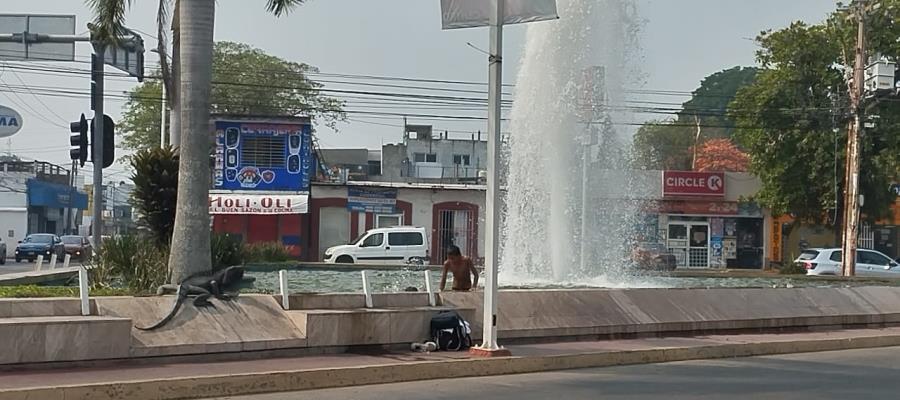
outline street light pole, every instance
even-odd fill
[[[862,120],[866,54],[866,0],[858,0],[855,7],[858,24],[858,32],[853,79],[850,89],[851,112],[853,117],[848,130],[847,161],[845,172],[844,210],[842,248],[842,276],[854,276],[856,259],[860,208],[859,182],[860,162],[860,154],[859,139],[863,129]]]
[[[489,86],[488,101],[489,105],[488,116],[488,166],[489,176],[487,180],[486,209],[485,284],[484,292],[483,339],[480,350],[496,353],[502,350],[497,343],[497,305],[499,250],[500,194],[498,188],[500,173],[497,167],[500,156],[501,138],[501,110],[502,62],[502,35],[503,31],[504,1],[493,0],[494,6],[490,15]]]

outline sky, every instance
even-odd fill
[[[479,49],[488,49],[488,31],[484,29],[441,31],[439,0],[313,0],[280,19],[265,13],[263,0],[217,0],[215,39],[244,42],[276,56],[318,67],[322,73],[380,76],[477,82],[487,82],[487,59]],[[820,22],[835,6],[835,0],[636,0],[645,23],[641,39],[646,90],[691,92],[705,76],[730,67],[755,65],[754,52],[758,49],[752,39],[762,31],[786,26],[793,21]],[[9,86],[48,87],[89,91],[89,77],[73,75],[61,76],[14,68],[23,64],[0,64],[0,104],[16,109],[24,116],[23,130],[7,140],[0,139],[0,151],[68,166],[68,124],[83,112],[91,116],[87,99],[9,92]],[[335,132],[320,126],[317,132],[322,148],[380,148],[381,144],[401,140],[403,117],[355,114]],[[76,33],[85,33],[92,14],[82,0],[4,0],[0,13],[57,14],[76,14]],[[134,0],[125,25],[143,33],[146,48],[155,48],[156,0]],[[524,44],[526,26],[510,26],[505,29],[504,83],[514,84]],[[410,118],[409,123],[433,124],[435,128],[469,132],[487,129],[484,121],[440,121]],[[84,62],[91,50],[88,44],[78,44],[75,63],[43,64],[50,67],[88,69]],[[118,78],[107,80],[105,91],[123,93],[137,83],[133,80]],[[110,98],[105,104],[107,114],[118,120],[124,100]],[[118,164],[105,171],[107,181],[126,179],[128,173]],[[325,88],[365,90],[358,85],[325,83]],[[158,61],[155,54],[147,52],[148,70]],[[666,97],[663,101],[682,103],[687,97]],[[484,90],[485,86],[475,86],[468,89]],[[468,113],[482,115],[481,110]]]

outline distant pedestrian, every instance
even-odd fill
[[[440,290],[444,292],[448,270],[453,276],[453,280],[452,291],[468,291],[477,287],[479,272],[475,269],[473,261],[468,257],[463,256],[459,248],[455,244],[448,247],[447,259],[443,265],[442,275],[440,285]]]

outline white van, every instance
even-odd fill
[[[324,262],[331,263],[392,264],[398,265],[410,263],[415,264],[425,264],[428,260],[428,242],[425,228],[420,227],[398,226],[399,227],[380,228],[369,230],[351,244],[331,247],[326,250],[324,256]]]

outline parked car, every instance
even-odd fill
[[[5,242],[1,239],[0,240],[0,265],[4,265],[6,264],[7,252],[7,246]]]
[[[370,230],[348,245],[335,246],[327,249],[324,256],[324,261],[328,263],[355,263],[378,264],[422,264],[428,260],[428,244],[426,230],[421,227],[399,226],[401,227],[379,228]]]
[[[68,235],[61,237],[66,253],[70,255],[73,259],[86,260],[90,259],[92,256],[93,248],[88,239],[81,236],[73,235]]]
[[[631,255],[633,263],[640,268],[665,271],[671,271],[676,269],[677,265],[676,257],[664,244],[656,243],[642,242],[635,245]]]
[[[53,234],[32,234],[25,237],[26,238],[17,245],[15,252],[15,259],[17,263],[27,259],[30,262],[34,262],[40,254],[49,259],[54,253],[59,257],[65,256],[65,248],[60,238]]]
[[[842,275],[842,249],[838,248],[814,248],[803,250],[795,262],[805,267],[808,275]],[[856,264],[856,276],[885,277],[900,278],[900,265],[889,257],[878,251],[866,249],[857,249]]]

